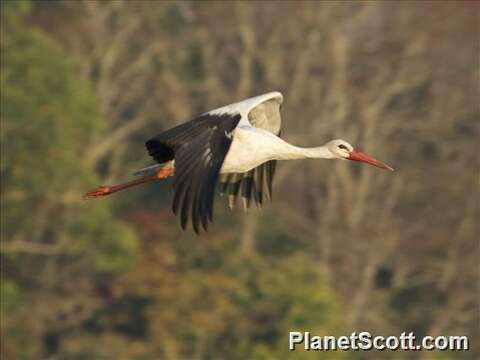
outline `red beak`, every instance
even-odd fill
[[[386,164],[367,155],[359,151],[353,150],[350,152],[350,156],[347,159],[349,160],[363,162],[377,167],[391,171],[394,171],[394,169]]]

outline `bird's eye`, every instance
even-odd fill
[[[341,144],[337,146],[339,147],[338,148],[345,150],[349,150],[348,149],[345,145]]]

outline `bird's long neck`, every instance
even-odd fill
[[[282,160],[305,159],[312,158],[333,159],[334,157],[332,153],[328,149],[326,146],[312,147],[308,148],[300,147],[295,146],[285,142],[278,150],[275,157],[276,160]]]
[[[320,146],[318,147],[308,147],[310,148],[297,147],[304,156],[304,158],[316,158],[329,159],[333,159],[334,157],[331,152],[330,152],[326,146]]]

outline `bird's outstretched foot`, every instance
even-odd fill
[[[84,195],[83,194],[83,199],[91,199],[108,195],[112,193],[113,192],[111,188],[108,186],[102,186],[104,185],[100,186],[96,189],[92,191],[88,192]]]
[[[166,178],[174,173],[174,168],[161,168],[158,172],[142,177],[136,179],[131,181],[115,185],[109,186],[100,186],[96,189],[87,193],[82,197],[85,199],[92,199],[102,197],[124,189],[145,183],[149,182],[156,181]]]

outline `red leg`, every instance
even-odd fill
[[[92,199],[105,196],[125,189],[131,187],[148,182],[161,180],[170,176],[174,174],[174,168],[161,168],[157,173],[140,178],[132,181],[111,186],[105,186],[103,185],[92,191],[86,193],[83,197],[85,199]]]

